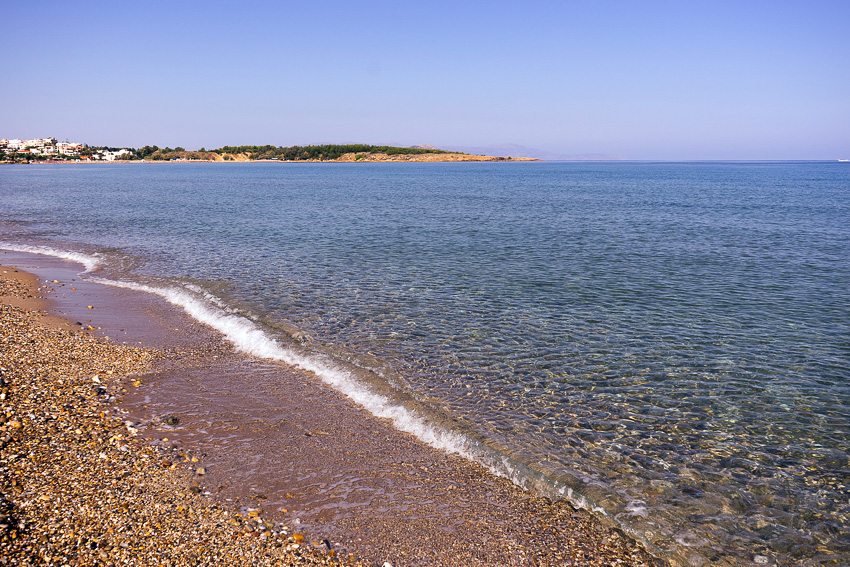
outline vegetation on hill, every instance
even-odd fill
[[[147,145],[140,148],[125,148],[131,152],[120,156],[120,160],[171,161],[176,160],[223,161],[268,160],[291,161],[331,161],[339,159],[347,154],[354,154],[357,161],[379,153],[386,156],[441,154],[457,154],[459,153],[432,148],[414,147],[379,146],[364,144],[326,144],[324,145],[292,146],[288,147],[265,145],[226,146],[216,149],[208,150],[201,148],[196,151],[188,151],[182,147],[167,147],[161,148],[155,145]],[[4,161],[76,160],[80,159],[97,158],[97,153],[105,150],[116,151],[122,148],[85,145],[78,155],[68,156],[61,155],[42,156],[12,153],[0,155],[0,161]]]
[[[181,147],[172,148],[168,147],[160,148],[155,145],[147,145],[138,149],[130,148],[132,154],[129,159],[154,161],[189,160],[231,161],[238,156],[251,160],[305,161],[309,160],[326,161],[335,160],[348,153],[366,154],[371,153],[384,153],[388,155],[415,154],[442,154],[455,153],[442,150],[359,144],[336,145],[328,144],[326,145],[296,146],[285,147],[266,145],[225,146],[217,149],[209,150],[202,148],[196,151],[187,151]]]
[[[214,161],[216,158],[216,151],[208,151],[203,148],[197,151],[186,151],[184,147],[169,148],[171,147],[160,148],[155,145],[147,145],[138,149],[131,149],[134,155],[131,159],[142,159],[152,161],[170,161],[178,159],[183,160],[207,160]]]
[[[276,159],[285,161],[326,160],[335,160],[348,153],[384,153],[388,155],[413,154],[453,153],[442,150],[385,146],[378,146],[363,144],[348,144],[344,145],[330,144],[321,145],[278,147],[269,145],[263,146],[226,146],[213,151],[220,154],[241,154],[251,159]]]

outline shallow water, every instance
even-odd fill
[[[828,565],[848,560],[850,396],[850,214],[850,167],[837,163],[518,163],[510,164],[193,164],[0,167],[0,219],[4,243],[78,252],[99,264],[89,276],[147,286],[192,310],[254,354],[320,368],[326,380],[434,444],[457,449],[525,485],[553,495],[563,494],[614,518],[658,554],[695,560],[774,561],[780,564]]]

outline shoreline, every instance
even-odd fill
[[[419,519],[393,515],[395,511],[379,510],[375,516],[368,505],[359,507],[371,518],[334,518],[325,531],[338,537],[342,531],[351,539],[351,547],[368,555],[372,564],[381,564],[380,555],[396,566],[431,560],[428,564],[479,565],[504,564],[495,558],[508,552],[517,565],[543,565],[603,565],[618,560],[620,565],[649,565],[654,563],[641,547],[617,531],[603,526],[590,514],[575,510],[565,503],[552,503],[524,493],[504,479],[494,478],[480,467],[462,459],[428,448],[371,416],[362,416],[363,428],[373,435],[386,436],[387,442],[378,442],[378,449],[389,450],[393,457],[371,468],[372,475],[378,470],[401,486],[425,485],[425,494],[412,503],[405,500],[403,506],[421,506],[413,516],[426,516],[427,501],[442,500],[436,507],[451,511],[450,517],[435,521],[435,517]],[[322,412],[304,416],[294,426],[311,428],[319,433],[289,438],[307,447],[296,447],[294,465],[304,475],[319,465],[309,457],[324,459],[323,448],[314,444],[320,439],[332,456],[345,449],[362,453],[358,458],[366,458],[375,447],[356,447],[353,439],[330,440],[344,435],[340,431],[331,436],[321,429],[332,429],[333,423],[316,426]],[[229,502],[247,502],[265,511],[262,515],[274,528],[280,528],[296,519],[279,512],[273,486],[266,487],[263,499],[258,499],[245,486],[220,490],[208,496],[218,512],[230,507],[231,517],[239,512]],[[183,451],[182,437],[199,448],[198,457],[213,450],[213,444],[203,439],[211,432],[191,425],[191,417],[186,413],[187,427],[149,432],[161,447],[166,434],[171,441],[170,450]],[[166,371],[157,378],[146,377],[141,388],[127,388],[126,402],[118,410],[138,419],[146,411],[144,399],[133,401],[135,393],[147,389],[148,398],[160,389],[167,398],[169,381],[175,377]],[[202,480],[221,486],[234,483],[225,463],[211,458],[213,465]],[[331,405],[339,403],[345,413],[352,411],[344,399],[327,400],[328,392],[320,388],[310,394]],[[205,380],[216,373],[202,363],[193,374]],[[353,540],[369,533],[391,541],[357,543]],[[310,385],[303,377],[292,375],[292,387],[302,391]],[[325,496],[324,505],[344,507],[352,503],[337,499],[330,501]],[[460,510],[459,499],[471,510],[462,517],[451,517]],[[313,532],[324,532],[315,520],[307,523]],[[407,470],[416,462],[424,473]],[[274,482],[268,475],[258,474],[260,481]],[[321,544],[313,550],[325,561]],[[293,458],[293,452],[275,457],[280,460]],[[440,524],[453,525],[452,531],[446,534]],[[434,545],[432,550],[413,549],[424,545]],[[192,480],[191,467],[186,465],[189,476],[181,481]],[[502,525],[486,525],[488,520],[496,520]],[[368,482],[352,488],[363,491]],[[297,543],[286,539],[283,548]],[[489,512],[485,507],[492,501],[494,505]],[[147,425],[151,427],[152,417],[147,415]],[[332,462],[338,469],[346,463]],[[139,448],[151,447],[140,441]],[[392,455],[401,454],[407,462]],[[325,539],[336,542],[331,534]],[[479,497],[482,502],[470,506]],[[475,490],[484,490],[478,497]]]
[[[190,159],[168,160],[113,160],[109,161],[97,160],[51,160],[35,161],[23,163],[3,161],[0,165],[48,165],[71,164],[77,165],[88,164],[145,164],[168,163],[174,164],[189,163],[262,163],[285,164],[312,163],[442,163],[491,162],[539,162],[546,161],[537,158],[521,157],[483,156],[449,153],[451,154],[400,154],[396,155],[374,154],[359,158],[354,154],[345,154],[338,159],[326,160],[313,159],[299,160],[253,159],[240,158],[212,160]]]
[[[26,163],[0,162],[0,165],[98,165],[121,164],[137,164],[141,165],[160,164],[241,164],[259,163],[280,164],[314,164],[319,163],[323,164],[380,163],[463,163],[496,162],[541,162],[546,161],[535,158],[513,157],[483,157],[479,159],[392,159],[332,160],[299,160],[295,161],[269,160],[234,160],[230,161],[220,160],[160,160],[152,161],[130,160],[96,161],[92,160],[82,161],[35,161]]]
[[[362,564],[306,543],[303,536],[259,516],[222,508],[205,494],[191,455],[146,442],[124,419],[123,411],[112,402],[136,383],[142,374],[149,371],[161,354],[148,349],[115,345],[81,330],[73,332],[73,324],[52,316],[44,326],[46,301],[40,295],[36,277],[11,267],[0,267],[0,314],[2,318],[0,365],[3,409],[0,442],[0,551],[4,564],[19,565],[34,561],[47,564],[105,565],[110,564],[193,564],[224,561],[228,564],[331,565],[357,565]]]

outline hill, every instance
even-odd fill
[[[133,151],[133,158],[154,161],[248,161],[327,162],[337,161],[342,162],[389,162],[488,161],[529,160],[525,158],[514,158],[497,156],[473,155],[455,151],[443,150],[430,146],[406,147],[359,144],[322,145],[281,147],[268,145],[260,146],[225,146],[212,150],[187,151],[182,148],[159,148],[155,146],[147,146]]]

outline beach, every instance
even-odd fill
[[[2,324],[0,367],[2,374],[2,441],[0,445],[0,563],[7,565],[101,565],[116,564],[148,565],[245,564],[296,565],[357,564],[304,540],[302,535],[269,522],[257,513],[224,509],[202,494],[202,476],[198,476],[197,459],[150,443],[127,426],[111,400],[133,385],[134,377],[147,371],[161,354],[147,349],[119,346],[94,337],[67,321],[45,314],[46,303],[39,297],[36,278],[13,268],[1,268]]]
[[[312,475],[323,473],[331,480],[355,452],[358,471],[376,477],[360,479],[363,491],[388,482],[406,492],[404,506],[358,506],[357,518],[338,518],[328,532],[314,519],[310,531],[299,532],[300,521],[286,511],[275,491],[292,490],[281,497],[298,503],[297,484],[284,488],[262,466],[231,489],[226,465],[208,457],[214,445],[197,426],[179,429],[180,413],[163,417],[139,399],[139,392],[175,375],[200,375],[234,356],[226,346],[209,338],[170,347],[161,339],[157,348],[122,345],[98,332],[99,323],[110,319],[97,313],[84,323],[51,316],[50,292],[76,290],[80,283],[51,280],[39,285],[38,278],[12,267],[3,267],[1,280],[3,413],[0,471],[3,564],[156,565],[228,564],[237,565],[476,565],[650,565],[654,562],[635,542],[583,511],[528,494],[468,461],[430,448],[365,413],[358,427],[371,433],[345,436],[341,429],[352,427],[349,404],[341,397],[299,384],[293,396],[331,396],[324,403],[330,411],[295,412],[305,401],[293,404],[288,432],[290,452],[274,460],[291,459],[290,466]],[[324,495],[324,505],[344,507],[357,498]],[[142,422],[145,411],[157,413],[156,421]],[[290,371],[289,380],[308,380]],[[86,300],[103,306],[88,293]]]

